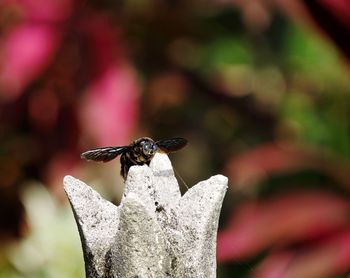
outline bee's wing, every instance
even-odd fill
[[[128,149],[128,146],[123,146],[119,147],[104,147],[92,149],[82,153],[81,156],[82,159],[95,161],[102,162],[107,162],[115,158],[119,155],[121,154]]]
[[[157,141],[156,144],[158,148],[161,152],[167,153],[174,152],[181,149],[186,146],[188,141],[186,139],[182,138],[171,138],[173,139],[168,139]]]

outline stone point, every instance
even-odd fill
[[[164,154],[156,154],[152,161],[150,166],[134,166],[130,168],[120,206],[116,206],[105,200],[93,189],[81,181],[70,176],[64,177],[64,188],[69,199],[78,228],[83,248],[86,274],[87,278],[112,277],[126,278],[137,277],[166,277],[211,278],[216,277],[216,237],[220,212],[223,200],[227,187],[227,178],[221,175],[214,176],[193,186],[182,197],[169,158]]]

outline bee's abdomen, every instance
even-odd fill
[[[129,170],[131,166],[139,165],[143,165],[145,164],[149,165],[151,158],[145,158],[144,156],[135,154],[135,151],[131,150],[131,151],[123,153],[121,156],[120,160],[121,164],[121,176],[126,180],[128,173]]]

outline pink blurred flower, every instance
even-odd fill
[[[93,59],[94,67],[92,70],[92,78],[85,91],[86,92],[80,104],[80,116],[83,133],[83,135],[99,146],[122,144],[128,143],[135,126],[138,112],[138,85],[133,70],[126,60],[122,45],[122,41],[117,30],[113,29],[107,18],[100,16],[87,16],[81,20],[81,30],[87,34]]]
[[[70,12],[71,8],[72,0],[56,1],[46,1],[23,0],[15,2],[9,1],[1,8],[16,9],[20,10],[21,18],[18,23],[13,26],[9,27],[10,31],[5,35],[0,46],[0,100],[13,100],[19,96],[27,85],[37,78],[50,63],[60,43],[63,29],[63,24]]]
[[[87,93],[81,103],[81,122],[83,133],[92,139],[97,145],[102,146],[121,144],[125,144],[129,142],[131,134],[136,124],[138,94],[134,76],[132,70],[126,65],[112,65],[104,73],[91,83],[87,90]]]

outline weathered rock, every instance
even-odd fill
[[[105,200],[94,190],[82,182],[70,176],[66,176],[64,180],[64,187],[70,201],[80,234],[84,254],[86,277],[117,277],[121,278],[134,277],[183,277],[194,278],[203,277],[207,278],[216,277],[216,236],[221,205],[227,188],[227,178],[221,175],[214,176],[207,180],[199,183],[188,190],[182,197],[168,157],[163,154],[156,154],[152,161],[150,166],[135,166],[130,168],[126,182],[123,197],[120,205],[116,206]]]

